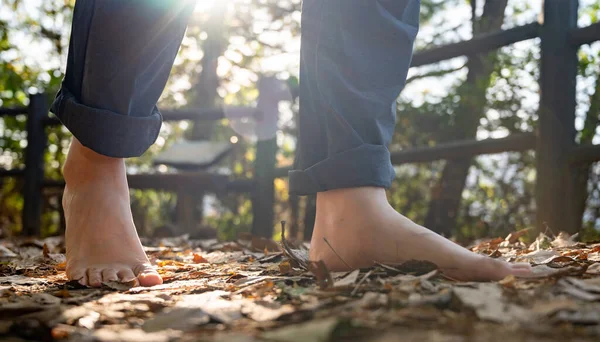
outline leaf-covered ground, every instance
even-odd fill
[[[152,259],[165,279],[165,284],[151,288],[136,287],[132,284],[110,283],[99,289],[84,288],[65,279],[62,239],[0,241],[0,335],[10,340],[133,341],[401,341],[600,341],[600,244],[581,244],[564,234],[552,239],[542,234],[533,244],[526,245],[519,241],[520,232],[507,237],[481,242],[471,247],[476,252],[513,261],[527,261],[534,265],[536,279],[517,279],[510,277],[494,283],[467,283],[445,278],[430,263],[413,261],[398,265],[384,265],[348,273],[329,273],[322,264],[307,262],[305,248],[286,243],[281,247],[273,242],[254,238],[231,243],[189,240],[185,237],[144,242]]]

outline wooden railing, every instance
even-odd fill
[[[150,189],[176,192],[183,188],[201,193],[251,193],[253,208],[261,208],[255,212],[252,231],[257,235],[270,236],[273,227],[265,222],[273,221],[273,210],[274,200],[265,189],[265,184],[272,183],[275,164],[276,144],[275,139],[265,141],[259,142],[257,146],[257,157],[255,161],[255,168],[260,170],[254,179],[231,179],[231,177],[205,172],[183,172],[172,174],[138,174],[128,175],[129,187],[135,189]],[[30,95],[29,107],[7,108],[0,108],[0,116],[27,115],[27,145],[25,153],[25,165],[23,169],[0,170],[0,177],[23,177],[23,190],[24,205],[22,213],[22,235],[37,235],[40,231],[44,188],[64,188],[65,184],[64,180],[52,180],[44,179],[44,153],[47,142],[44,127],[61,125],[57,118],[48,116],[48,103],[47,96],[43,94]],[[200,121],[214,121],[226,118],[223,108],[201,108],[199,109],[173,110],[162,110],[163,121],[179,121],[183,120]],[[246,111],[252,116],[259,114],[255,109]]]

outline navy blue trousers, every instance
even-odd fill
[[[302,195],[335,189],[365,186],[390,187],[394,174],[388,148],[395,126],[395,101],[404,86],[412,55],[413,43],[418,30],[420,0],[304,0],[302,16],[299,132],[297,170],[289,172],[290,192]],[[65,78],[53,104],[51,110],[83,145],[103,155],[123,158],[141,155],[156,140],[162,121],[156,103],[165,86],[195,2],[184,0],[81,0],[76,2]]]

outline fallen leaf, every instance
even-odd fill
[[[586,257],[586,260],[593,262],[600,262],[600,252],[594,252],[592,253],[588,253]]]
[[[327,289],[333,287],[334,282],[331,275],[322,260],[317,262],[312,261],[308,263],[308,268],[311,273],[315,276],[318,286],[322,289]]]
[[[61,299],[50,294],[44,293],[36,293],[31,296],[32,301],[38,304],[43,305],[58,305],[61,303]]]
[[[397,270],[402,273],[409,274],[420,275],[427,274],[438,269],[437,265],[429,261],[425,260],[409,260],[397,265],[391,265]]]
[[[593,294],[568,284],[558,282],[562,286],[561,291],[561,292],[569,295],[578,299],[585,301],[595,301],[600,300],[600,295]]]
[[[282,305],[276,302],[270,302],[259,300],[255,301],[248,301],[244,302],[241,312],[253,320],[259,322],[263,322],[277,320],[282,316],[294,312],[294,307],[291,305]]]
[[[290,273],[292,270],[292,268],[289,261],[284,261],[279,264],[279,270],[282,275],[286,275]]]
[[[600,324],[600,311],[596,309],[582,309],[584,310],[572,311],[560,311],[553,317],[553,321],[558,322],[566,322],[574,324],[587,325],[596,325]]]
[[[111,289],[119,291],[126,291],[130,289],[139,285],[137,278],[129,282],[111,281],[101,283],[105,286]]]
[[[74,327],[62,324],[60,324],[54,327],[53,327],[51,331],[51,335],[54,340],[64,340],[68,339],[71,334],[75,331]]]
[[[515,286],[514,285],[516,281],[516,277],[513,275],[508,275],[508,276],[497,282],[501,285],[507,288],[511,288]]]
[[[498,258],[502,256],[502,253],[497,249],[495,250],[491,253],[488,256],[492,258]]]
[[[573,265],[573,264],[577,264],[577,261],[570,257],[566,256],[555,256],[547,259],[541,262],[540,264],[545,264],[550,267],[555,268],[561,268]]]
[[[551,242],[551,246],[561,248],[577,246],[576,245],[579,243],[573,240],[579,235],[577,234],[572,235],[572,236],[565,232],[560,232],[559,235]]]
[[[567,283],[578,288],[590,293],[600,294],[600,279],[589,279],[583,280],[571,277],[561,279],[560,283],[566,284]]]
[[[587,268],[586,273],[589,274],[596,275],[600,275],[600,263],[596,263],[591,265]]]
[[[44,243],[43,246],[43,257],[45,258],[49,258],[49,256],[50,252],[48,247],[46,243]]]
[[[309,258],[308,250],[304,248],[295,248],[289,243],[285,237],[285,221],[281,221],[281,249],[286,257],[290,260],[294,267],[300,268],[304,270],[309,270],[309,265],[311,262]]]
[[[6,247],[2,245],[0,245],[0,258],[5,259],[11,259],[16,257],[19,256]]]
[[[502,290],[498,284],[490,283],[479,283],[475,288],[463,287],[454,287],[453,292],[464,305],[473,309],[480,319],[502,323],[517,322],[523,322],[528,321],[530,317],[525,309],[519,306],[507,302],[503,295]]]
[[[362,308],[369,309],[373,309],[387,306],[389,301],[388,297],[386,294],[375,292],[366,292],[361,299],[359,303]]]
[[[265,263],[274,263],[280,261],[283,255],[283,253],[272,253],[267,256],[264,256],[256,260],[257,261],[262,264]]]
[[[28,277],[20,275],[10,275],[12,276],[8,276],[0,277],[0,284],[24,285],[35,285],[47,283],[47,279]]]
[[[190,331],[195,329],[202,325],[209,323],[210,319],[209,315],[201,309],[197,308],[184,308],[179,307],[179,308],[166,309],[166,310],[156,315],[143,323],[142,328],[145,332],[156,332],[168,329],[171,329],[183,331]]]
[[[185,263],[174,260],[161,260],[157,262],[157,266],[161,267],[170,266],[175,266],[179,267],[187,265]]]
[[[107,327],[96,330],[93,334],[93,340],[102,341],[136,342],[142,341],[153,342],[169,342],[181,336],[181,332],[177,331],[165,331],[148,333],[140,329],[123,329],[115,330]]]
[[[510,233],[505,239],[508,243],[513,244],[517,242],[519,238],[526,234],[527,233],[532,229],[530,228],[525,228],[527,229],[523,229],[516,232]]]
[[[62,271],[66,270],[66,260],[56,265],[55,266],[56,269]]]
[[[540,233],[534,242],[529,246],[529,250],[537,251],[539,250],[543,250],[552,247],[551,243],[551,239],[546,235],[542,233]]]
[[[300,324],[292,325],[271,331],[262,334],[261,337],[270,341],[291,342],[321,341],[325,342],[331,340],[335,329],[342,323],[338,318],[326,318],[328,319],[315,320]]]
[[[535,264],[540,264],[549,259],[556,256],[559,256],[559,253],[555,251],[549,250],[538,250],[522,255],[519,257],[519,261],[523,261],[528,262]]]
[[[357,269],[347,274],[346,276],[339,280],[335,281],[333,286],[336,287],[341,287],[350,286],[354,284],[355,284],[358,279],[360,272],[361,271]]]
[[[92,311],[86,315],[80,318],[76,324],[80,326],[90,330],[94,329],[96,324],[100,318],[100,314],[98,312]]]
[[[183,295],[175,307],[184,308],[200,309],[207,313],[211,318],[222,323],[228,324],[242,317],[241,310],[242,305],[241,302],[228,300],[221,298],[225,295],[229,295],[231,293],[225,291],[217,290],[199,294]]]
[[[253,236],[251,242],[251,246],[252,250],[264,252],[266,256],[267,255],[271,252],[279,252],[280,248],[278,244],[274,241],[270,239],[265,238],[256,236]]]
[[[576,310],[579,305],[575,300],[569,299],[564,298],[562,299],[555,299],[548,301],[542,301],[536,302],[534,306],[531,309],[532,312],[540,316],[549,316],[558,312],[562,310]]]
[[[193,256],[193,262],[196,263],[209,263],[207,259],[204,258],[204,257],[197,253],[194,253]]]

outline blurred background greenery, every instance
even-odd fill
[[[159,107],[168,108],[205,107],[224,105],[251,105],[257,96],[255,84],[261,74],[275,75],[297,85],[301,0],[199,0]],[[397,147],[431,146],[451,140],[497,138],[513,133],[535,131],[539,96],[539,43],[537,39],[502,48],[493,53],[459,58],[410,70],[407,86],[398,100],[398,123],[393,143]],[[394,207],[409,217],[441,233],[466,241],[485,236],[494,236],[533,226],[535,210],[534,197],[535,169],[533,152],[525,153],[508,153],[471,159],[400,166],[389,196]],[[0,4],[0,106],[27,105],[27,93],[44,92],[53,95],[58,90],[64,71],[74,0],[3,0]],[[419,50],[470,38],[474,35],[538,21],[543,1],[499,0],[422,0],[421,27],[415,49]],[[157,142],[144,156],[127,161],[129,172],[157,172],[151,160],[163,148],[182,138],[237,142],[234,151],[219,167],[220,171],[242,178],[252,177],[255,153],[253,137],[238,136],[226,120],[211,124],[183,122],[164,124]],[[600,42],[580,48],[577,119],[578,142],[599,143],[600,89]],[[200,209],[205,218],[201,225],[216,229],[220,238],[231,239],[251,228],[252,209],[247,195],[208,196]],[[147,190],[133,190],[131,194],[135,221],[142,235],[157,235],[175,225],[177,194]],[[25,144],[25,116],[0,119],[0,168],[22,167]],[[0,183],[0,228],[5,236],[20,231],[21,187],[19,179],[1,178]],[[588,177],[587,188],[589,195],[581,204],[585,237],[595,238],[600,228],[600,167],[595,163],[580,170]],[[276,179],[276,220],[291,220],[300,227],[311,220],[310,201],[288,197],[286,179]],[[279,165],[291,165],[297,134],[295,120],[296,102],[282,107],[277,140]],[[46,155],[46,178],[59,179],[71,136],[63,127],[48,128],[49,145]],[[61,229],[60,194],[46,192],[42,231],[46,235],[59,234]],[[580,26],[595,23],[600,15],[600,2],[592,0],[581,0],[580,5]],[[557,233],[561,227],[548,227]]]

